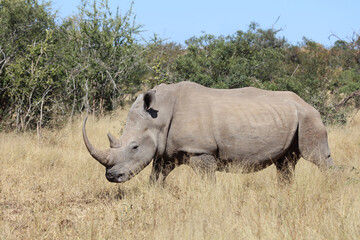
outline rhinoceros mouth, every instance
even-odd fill
[[[116,178],[110,178],[112,179],[107,178],[107,179],[109,182],[118,183],[122,183],[127,181],[130,179]]]
[[[122,170],[116,173],[117,172],[113,172],[107,171],[107,173],[105,175],[108,181],[111,182],[118,183],[122,183],[127,181],[131,179],[136,175],[150,163],[152,159],[150,159],[150,161],[143,162],[142,164],[133,170],[126,168],[123,167]]]

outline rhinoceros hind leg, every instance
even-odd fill
[[[217,168],[217,165],[215,157],[211,155],[207,154],[200,154],[202,155],[197,155],[189,157],[189,165],[192,167],[194,171],[198,173],[203,177],[207,177],[207,179],[213,182],[217,181],[216,180],[215,176],[215,172]]]
[[[291,151],[274,163],[276,167],[277,171],[278,181],[281,184],[288,184],[292,182],[294,175],[295,170],[295,166],[297,163],[300,157],[298,153],[293,151]]]

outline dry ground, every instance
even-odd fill
[[[203,180],[188,167],[183,166],[173,171],[169,176],[165,187],[155,187],[148,184],[150,165],[133,179],[123,184],[111,184],[105,179],[103,167],[91,158],[84,146],[81,135],[81,119],[59,131],[45,132],[41,141],[35,135],[27,134],[0,133],[0,239],[360,239],[360,118],[353,121],[351,126],[339,128],[329,127],[329,139],[335,163],[346,166],[342,172],[322,173],[312,164],[302,159],[297,166],[295,182],[291,186],[281,187],[277,185],[274,167],[252,174],[217,173],[217,181],[214,185]],[[109,130],[118,136],[125,119],[126,111],[120,111],[115,114],[99,120],[89,119],[87,128],[89,137],[95,146],[104,148],[109,146],[105,133]]]

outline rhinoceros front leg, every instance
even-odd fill
[[[202,175],[203,178],[206,177],[211,181],[214,182],[216,181],[215,174],[215,172],[217,168],[217,163],[215,157],[211,155],[207,154],[202,154],[200,155],[190,156],[189,160],[189,164],[193,169],[196,172]]]
[[[165,182],[164,181],[170,172],[176,167],[175,163],[168,161],[163,158],[155,158],[153,161],[153,165],[150,177],[150,184],[154,184],[158,183],[162,184]]]

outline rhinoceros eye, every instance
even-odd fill
[[[139,147],[138,144],[134,141],[130,143],[130,148],[133,150],[135,150]]]

